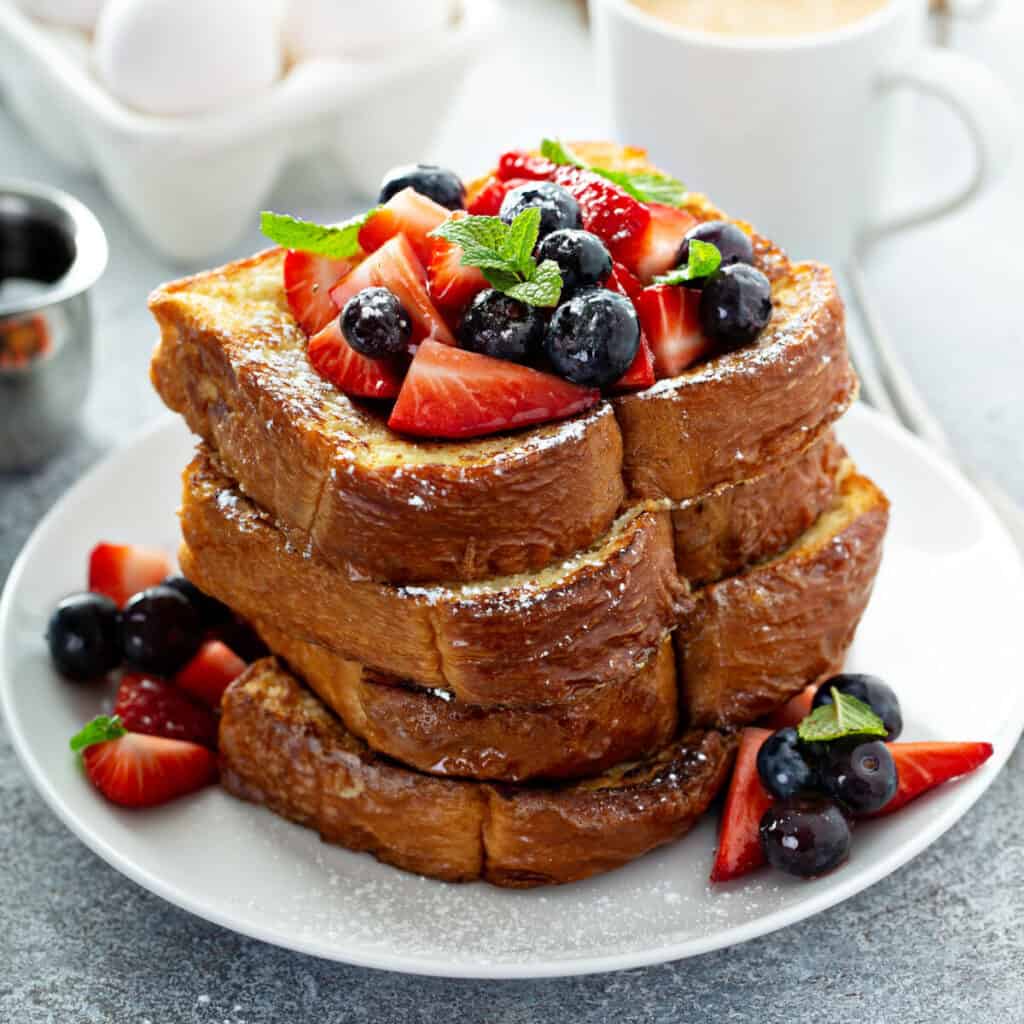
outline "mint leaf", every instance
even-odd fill
[[[804,742],[826,742],[852,735],[874,735],[885,737],[887,733],[883,722],[868,705],[847,694],[841,693],[834,686],[831,690],[833,703],[816,709],[798,725],[798,735]]]
[[[501,252],[509,260],[509,264],[525,274],[529,274],[533,269],[534,263],[532,254],[538,239],[542,211],[536,206],[524,210],[517,216],[509,228],[507,236],[501,247]]]
[[[484,275],[491,287],[507,294],[511,288],[522,282],[521,276],[510,271],[491,268],[482,270]]]
[[[503,269],[509,262],[502,250],[508,237],[509,229],[498,217],[472,215],[464,218],[445,221],[430,234],[462,247],[461,264],[468,267]]]
[[[541,141],[540,151],[542,156],[556,164],[563,165],[568,164],[583,168],[588,167],[580,158],[559,140],[546,138]]]
[[[654,282],[660,285],[681,285],[687,282],[708,278],[718,270],[721,264],[721,253],[714,244],[695,239],[690,239],[688,263],[665,274],[655,277]]]
[[[101,715],[95,718],[70,740],[71,751],[78,752],[90,746],[118,738],[124,735],[127,731],[123,726],[119,716],[110,717]]]
[[[261,231],[268,239],[285,248],[299,250],[333,259],[349,259],[360,251],[358,236],[361,229],[380,207],[375,208],[335,226],[326,226],[288,216],[267,211],[261,213],[260,223]]]
[[[540,307],[553,307],[557,305],[561,294],[563,283],[559,266],[552,260],[544,260],[536,269],[532,276],[527,280],[504,289],[505,293],[514,298],[529,305]]]

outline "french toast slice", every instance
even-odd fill
[[[633,677],[692,602],[675,569],[668,512],[637,506],[626,511],[594,545],[539,572],[496,578],[478,583],[395,586],[350,578],[325,564],[237,489],[209,449],[202,445],[185,473],[181,522],[184,542],[180,555],[182,571],[199,586],[250,620],[272,619],[283,631],[387,674],[451,691],[458,700],[475,705],[529,705],[563,700],[581,686],[621,683]]]
[[[678,671],[681,679],[681,703],[691,725],[736,726],[749,723],[775,709],[810,683],[839,670],[871,593],[881,558],[890,505],[880,489],[847,465],[832,505],[792,547],[774,558],[697,591],[696,609],[682,621],[676,637]]]
[[[620,765],[592,779],[563,785],[516,787],[438,778],[405,768],[371,752],[274,658],[255,663],[224,694],[220,731],[222,782],[228,791],[318,831],[324,840],[365,852],[399,868],[447,881],[483,879],[496,885],[522,888],[580,880],[618,867],[688,832],[725,783],[735,751],[736,737],[716,730],[689,732],[643,761]]]
[[[772,465],[797,455],[820,438],[853,400],[857,385],[846,355],[843,307],[829,269],[812,263],[792,265],[778,248],[754,234],[756,263],[773,282],[775,316],[754,345],[729,353],[637,394],[617,397],[574,419],[502,436],[457,443],[414,442],[387,429],[379,408],[347,398],[315,373],[305,354],[306,338],[288,310],[282,284],[283,253],[277,249],[161,287],[149,300],[162,334],[150,368],[153,383],[166,404],[212,445],[241,489],[343,573],[384,582],[472,581],[536,570],[591,545],[610,528],[628,491],[632,498],[683,501],[729,483],[756,478]],[[580,151],[607,166],[640,164],[642,152],[590,145]],[[706,198],[693,192],[685,205],[700,220],[724,217]]]
[[[325,648],[298,640],[262,621],[254,625],[269,649],[291,667],[352,732],[375,751],[431,775],[511,782],[566,779],[595,775],[620,762],[638,759],[666,744],[676,733],[678,721],[678,689],[671,636],[667,636],[636,675],[619,684],[603,684],[579,690],[576,696],[560,703],[517,707],[471,705],[455,700],[449,691],[417,687],[338,657]]]

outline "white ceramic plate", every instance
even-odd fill
[[[179,421],[163,421],[115,453],[68,493],[39,526],[11,573],[0,610],[0,695],[11,737],[28,774],[57,815],[94,851],[136,882],[193,913],[250,936],[303,952],[351,963],[414,973],[476,977],[554,976],[610,970],[678,959],[750,939],[801,920],[855,894],[904,864],[947,830],[982,794],[1012,751],[1024,722],[1024,692],[1014,678],[1024,654],[1019,633],[1024,611],[1024,574],[1012,543],[983,502],[956,473],[899,429],[859,406],[843,422],[842,436],[862,467],[886,488],[894,502],[892,526],[875,596],[850,657],[851,667],[885,675],[902,695],[908,739],[989,739],[997,753],[983,769],[922,799],[891,819],[858,827],[851,861],[831,876],[808,884],[765,872],[714,890],[706,882],[716,840],[713,815],[686,839],[607,876],[558,889],[508,893],[484,885],[452,886],[401,873],[364,856],[322,844],[314,834],[214,789],[149,812],[124,812],[98,798],[78,768],[66,742],[84,721],[108,706],[109,696],[60,681],[49,666],[42,637],[47,614],[61,595],[83,587],[88,550],[100,538],[175,546],[180,473],[193,444]]]

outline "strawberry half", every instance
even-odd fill
[[[502,154],[499,158],[497,170],[497,177],[502,180],[509,181],[513,179],[538,180],[553,180],[556,173],[559,169],[557,165],[544,157],[522,150],[513,150]]]
[[[218,772],[216,755],[207,747],[186,741],[126,731],[120,719],[101,716],[87,725],[72,741],[72,750],[81,751],[86,775],[95,787],[113,803],[132,808],[151,807],[190,793],[216,780]]]
[[[125,674],[119,688],[114,709],[128,731],[194,742],[215,749],[217,741],[217,724],[215,716],[209,708],[192,700],[187,694],[166,682],[142,675]]]
[[[622,295],[635,304],[643,289],[643,285],[633,273],[621,263],[614,262],[612,272],[605,283],[605,287]]]
[[[398,234],[369,256],[331,291],[331,297],[338,309],[343,309],[348,299],[365,288],[379,286],[389,288],[404,306],[411,319],[413,328],[411,345],[415,346],[424,340],[431,339],[449,345],[455,345],[455,339],[443,318],[431,301],[426,286],[426,272],[406,236]]]
[[[581,388],[553,375],[507,361],[427,341],[421,346],[412,363],[388,424],[397,431],[417,436],[447,438],[474,437],[567,417],[594,405],[601,398],[598,390]]]
[[[914,743],[892,743],[886,744],[896,763],[899,781],[897,792],[885,807],[874,816],[881,816],[894,812],[924,793],[954,778],[973,772],[990,758],[993,752],[992,744],[984,742],[918,742]]]
[[[223,642],[214,640],[205,642],[191,661],[177,675],[174,681],[177,687],[214,709],[219,708],[224,691],[247,668],[246,663]]]
[[[761,724],[772,731],[790,727],[796,727],[811,713],[813,700],[818,688],[816,684],[812,684],[762,720]]]
[[[502,203],[506,194],[512,189],[529,182],[526,178],[515,178],[504,180],[492,176],[468,204],[467,212],[474,215],[493,216],[498,215]]]
[[[398,234],[405,235],[419,259],[425,262],[428,258],[430,250],[428,234],[448,218],[450,211],[410,187],[397,193],[373,214],[359,232],[358,240],[361,247],[366,253],[373,253]]]
[[[649,204],[650,219],[643,233],[636,238],[629,251],[629,264],[643,282],[650,283],[656,275],[665,273],[678,265],[678,252],[685,236],[697,223],[697,219],[685,210],[659,204]]]
[[[94,547],[89,557],[88,586],[90,591],[107,596],[119,606],[123,606],[135,594],[163,581],[171,573],[171,561],[163,551],[135,545],[102,542]]]
[[[759,829],[761,819],[773,801],[771,796],[764,788],[759,779],[756,762],[759,748],[771,734],[770,730],[750,727],[743,730],[738,755],[722,815],[717,852],[710,877],[712,882],[725,882],[739,877],[766,863],[760,842]]]
[[[318,373],[344,393],[350,396],[381,399],[397,397],[402,385],[402,366],[399,360],[386,358],[372,359],[356,352],[345,339],[341,331],[340,320],[336,317],[310,340],[307,350],[309,361]]]
[[[651,386],[656,382],[656,377],[653,353],[650,345],[645,335],[641,332],[638,351],[632,365],[623,377],[612,386],[612,391],[642,390]]]
[[[318,332],[333,318],[338,316],[339,310],[330,297],[330,290],[347,274],[352,270],[354,263],[348,260],[336,260],[296,250],[289,250],[285,257],[283,272],[285,294],[292,314],[308,337]]]
[[[430,295],[435,304],[450,314],[458,314],[464,309],[475,295],[489,287],[487,280],[480,269],[461,265],[463,248],[442,238],[436,237],[428,239],[428,255],[426,269]],[[463,218],[468,215],[463,211],[457,211],[449,217],[454,220]]]
[[[635,302],[642,328],[650,343],[654,354],[655,370],[658,378],[673,377],[712,351],[711,343],[702,332],[699,315],[701,293],[680,287],[663,285],[645,288]]]

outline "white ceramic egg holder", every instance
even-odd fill
[[[11,0],[0,0],[0,78],[9,106],[40,145],[56,159],[80,169],[94,169],[118,204],[156,248],[175,261],[192,262],[219,254],[247,228],[287,160],[326,149],[337,159],[341,176],[358,192],[374,193],[384,170],[427,151],[430,138],[470,64],[485,48],[497,18],[495,0],[462,0],[460,19],[448,29],[423,40],[423,45],[385,61],[307,60],[296,65],[267,93],[228,110],[202,116],[175,118],[145,116],[122,106],[99,84],[90,71],[88,51],[80,37],[36,23],[15,8]]]

